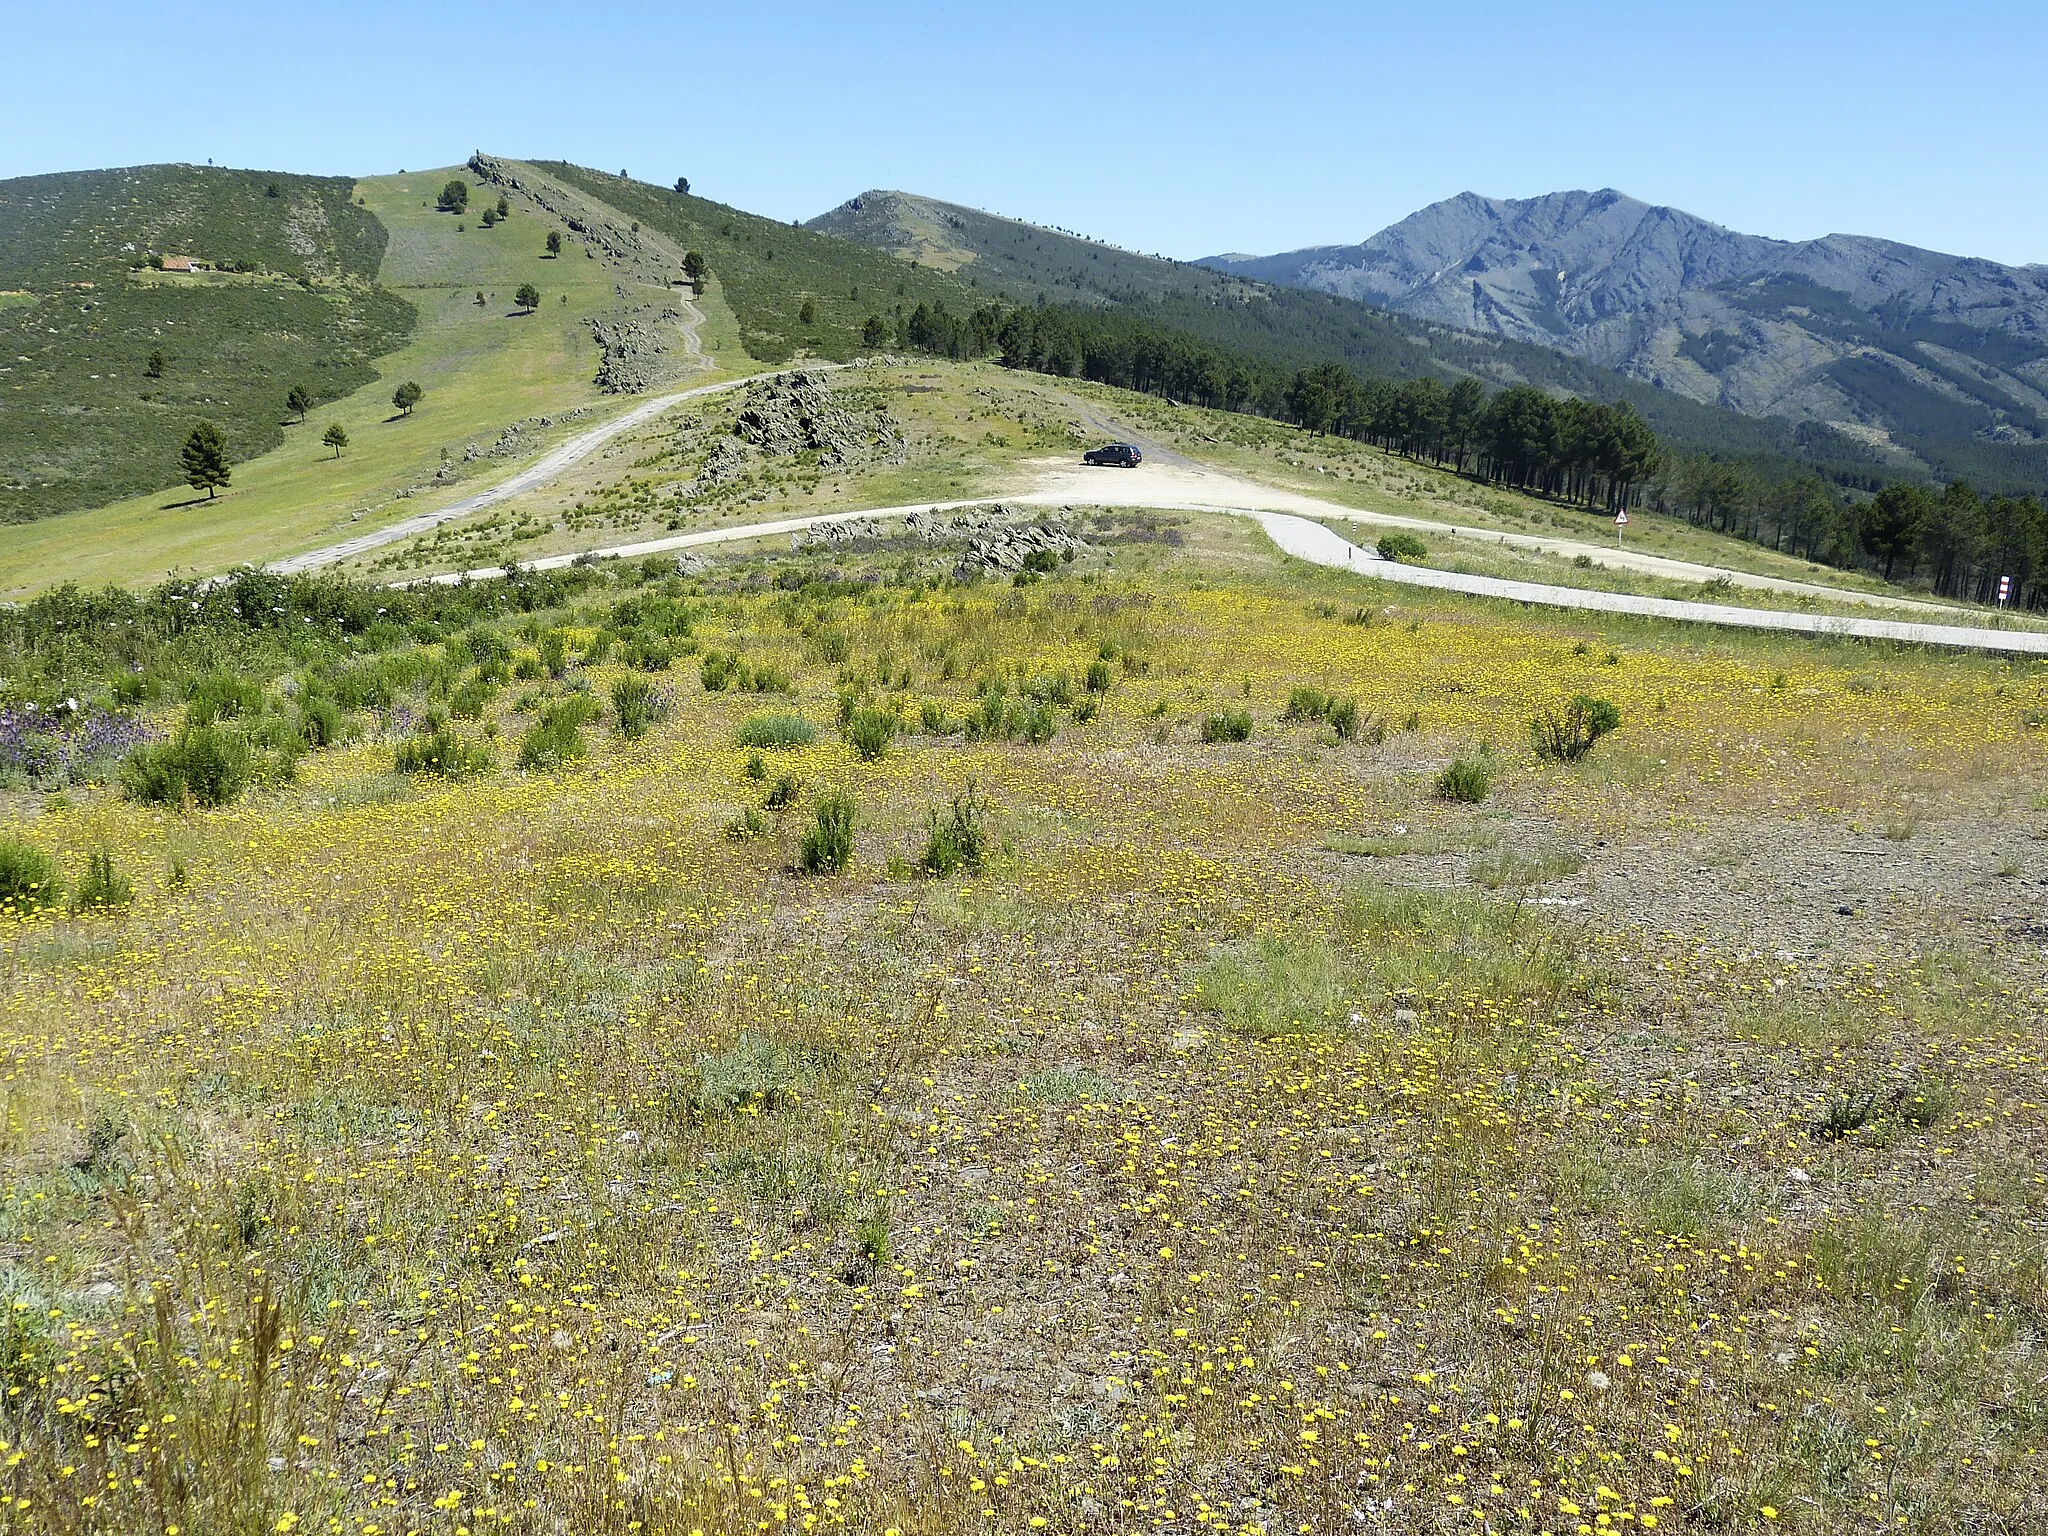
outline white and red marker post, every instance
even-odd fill
[[[2008,575],[2000,575],[1997,591],[1997,603],[2001,609],[2005,607],[2010,595],[2012,578]]]

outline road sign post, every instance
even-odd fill
[[[2010,594],[2012,578],[2008,575],[2000,575],[1997,592],[1997,604],[2002,610],[2006,605]]]
[[[1622,531],[1630,521],[1625,508],[1617,511],[1614,520],[1617,536],[1617,549],[1622,548]]]

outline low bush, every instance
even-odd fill
[[[212,726],[223,720],[239,718],[260,712],[265,701],[262,686],[233,672],[220,671],[195,679],[188,693],[186,720],[190,726]]]
[[[801,1060],[778,1043],[753,1032],[744,1033],[730,1050],[700,1057],[696,1063],[699,1082],[693,1105],[700,1113],[719,1114],[741,1111],[757,1113],[775,1110],[793,1098],[807,1076]]]
[[[765,809],[780,813],[794,807],[800,797],[801,787],[793,775],[779,774],[764,796],[763,805]]]
[[[816,805],[813,824],[805,830],[800,845],[798,861],[801,871],[810,874],[838,874],[849,866],[853,857],[856,807],[850,796],[832,791],[820,797]]]
[[[316,749],[337,745],[349,736],[350,726],[347,715],[333,699],[317,696],[305,699],[299,707],[296,723],[297,736],[305,746]]]
[[[617,678],[611,686],[610,697],[617,730],[626,739],[637,739],[668,714],[670,705],[667,695],[656,689],[644,676],[631,675]]]
[[[792,749],[810,744],[816,737],[816,728],[801,716],[771,713],[751,716],[740,724],[736,732],[736,742],[739,747],[757,749]]]
[[[63,894],[62,882],[55,861],[39,850],[11,840],[0,839],[0,912],[21,915],[57,905]]]
[[[1580,693],[1561,710],[1551,709],[1539,713],[1531,722],[1532,743],[1538,757],[1548,761],[1573,762],[1583,758],[1600,738],[1619,727],[1622,719],[1618,707],[1608,700]]]
[[[1111,668],[1108,660],[1099,658],[1091,662],[1087,669],[1084,685],[1086,690],[1091,693],[1100,693],[1108,691],[1111,686],[1112,678]]]
[[[468,777],[488,770],[492,762],[490,751],[481,744],[467,742],[440,714],[431,712],[422,721],[420,729],[395,748],[393,766],[395,771],[407,775],[427,774],[450,778]]]
[[[192,726],[170,742],[137,747],[122,766],[122,785],[127,797],[140,803],[211,808],[231,802],[257,777],[258,763],[246,738],[222,727]]]
[[[1202,726],[1202,740],[1207,743],[1224,742],[1243,742],[1251,737],[1253,725],[1250,713],[1242,711],[1222,711],[1206,716]]]
[[[1291,690],[1283,715],[1284,720],[1293,721],[1322,720],[1327,716],[1333,701],[1330,696],[1315,688],[1309,687],[1296,687]]]
[[[978,795],[975,783],[971,778],[962,794],[954,797],[948,810],[942,814],[936,807],[928,811],[928,840],[919,864],[925,873],[936,878],[944,878],[964,869],[978,869],[982,862],[987,841],[984,803]]]
[[[846,724],[846,738],[863,761],[877,761],[885,756],[897,729],[894,716],[884,710],[873,708],[861,708],[854,711]]]
[[[518,755],[519,767],[528,770],[552,770],[587,755],[588,744],[580,728],[601,713],[598,704],[586,695],[575,695],[546,705],[523,740]]]
[[[724,832],[729,840],[737,842],[753,840],[765,836],[769,830],[769,822],[761,810],[750,806],[743,809],[740,814],[727,823]]]
[[[1295,687],[1291,690],[1282,718],[1291,721],[1320,721],[1327,724],[1340,739],[1348,740],[1358,736],[1361,716],[1360,706],[1355,698],[1341,698],[1312,687]]]
[[[1389,532],[1378,541],[1377,549],[1382,558],[1394,562],[1415,564],[1427,559],[1428,549],[1422,539],[1410,532]]]
[[[71,908],[74,913],[97,911],[113,911],[128,906],[133,900],[133,885],[116,870],[108,851],[99,851],[89,855],[87,871],[71,897]]]
[[[1484,753],[1456,759],[1444,768],[1435,781],[1435,792],[1439,798],[1461,803],[1476,804],[1484,801],[1491,792],[1497,770],[1494,760]]]

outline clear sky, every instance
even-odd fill
[[[822,4],[367,0],[336,6],[203,0],[198,4],[11,0],[0,35],[0,175],[175,160],[363,175],[460,161],[472,150],[572,160],[665,183],[686,173],[699,193],[780,218],[809,217],[870,186],[909,189],[1179,257],[1358,240],[1428,203],[1467,189],[1504,197],[1607,185],[1750,232],[1792,239],[1851,231],[2015,263],[2048,261],[2047,0],[1939,4],[1841,0],[1434,3],[944,4],[891,0]]]

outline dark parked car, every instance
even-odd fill
[[[1135,468],[1142,462],[1142,454],[1139,448],[1131,444],[1117,443],[1091,450],[1084,454],[1084,463],[1090,465]]]

